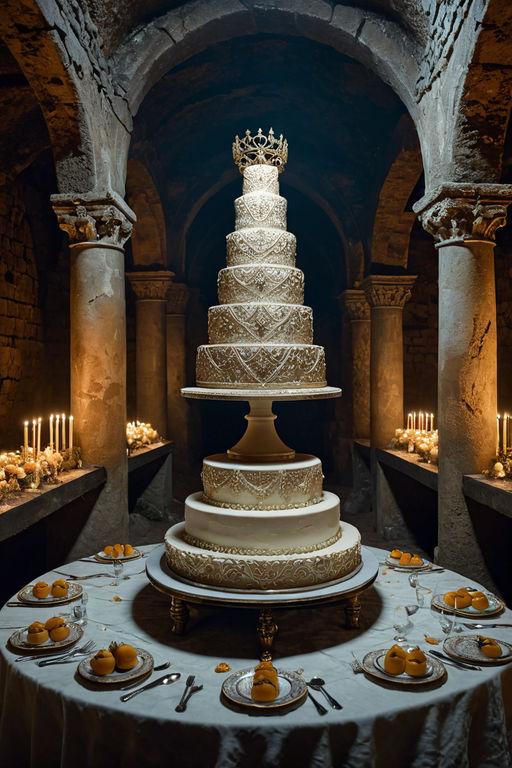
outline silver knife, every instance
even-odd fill
[[[445,655],[438,651],[433,650],[429,650],[428,653],[440,659],[445,663],[461,669],[469,669],[474,670],[481,671],[481,667],[465,662],[460,662],[452,658]]]

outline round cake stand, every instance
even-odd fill
[[[230,591],[206,585],[193,584],[180,579],[167,565],[165,554],[165,545],[163,544],[153,550],[147,561],[146,572],[150,583],[159,591],[171,597],[171,631],[178,635],[184,633],[189,613],[187,603],[208,605],[222,607],[234,607],[259,609],[259,617],[257,630],[262,652],[262,659],[271,659],[274,641],[278,628],[272,615],[273,608],[307,606],[339,602],[342,603],[345,613],[346,628],[359,628],[360,612],[359,595],[372,585],[378,573],[379,564],[376,558],[366,547],[362,547],[362,566],[355,574],[339,582],[298,591]]]
[[[181,389],[181,393],[185,398],[230,401],[249,401],[250,411],[245,417],[248,423],[245,433],[235,446],[227,450],[227,456],[232,459],[244,461],[271,462],[293,460],[296,452],[284,443],[277,434],[274,423],[277,416],[272,412],[272,401],[287,401],[328,399],[341,396],[341,388],[325,386],[316,388],[274,389],[269,388],[255,389],[220,389],[201,387],[188,387]]]

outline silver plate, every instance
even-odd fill
[[[75,582],[68,582],[68,593],[66,597],[54,597],[50,594],[47,598],[38,598],[34,596],[32,590],[34,586],[33,584],[27,586],[18,593],[18,599],[22,602],[34,606],[51,606],[64,604],[78,599],[82,594],[83,589],[81,585]]]
[[[153,668],[153,657],[149,652],[139,648],[134,648],[138,658],[138,664],[130,670],[120,671],[116,669],[111,674],[103,675],[99,675],[94,672],[90,666],[90,662],[95,654],[92,654],[78,664],[77,670],[80,676],[91,682],[102,685],[108,685],[112,686],[125,683],[143,676],[150,672]]]
[[[385,560],[387,564],[397,569],[401,569],[405,571],[414,571],[430,569],[432,566],[431,562],[422,558],[423,562],[422,565],[400,565],[399,562],[400,558],[392,558],[388,555]]]
[[[444,595],[440,594],[435,595],[432,599],[432,604],[439,609],[444,610],[459,616],[466,616],[471,618],[484,617],[498,613],[504,608],[504,604],[500,599],[488,592],[484,592],[489,602],[488,608],[483,610],[478,610],[470,606],[463,609],[456,609],[446,604],[444,600]]]
[[[502,656],[495,658],[491,658],[485,655],[479,647],[476,635],[465,634],[446,638],[443,645],[444,651],[450,656],[457,660],[480,664],[494,664],[507,663],[512,661],[512,645],[503,641],[493,638],[499,645],[502,651]]]
[[[46,654],[69,647],[76,643],[83,635],[83,629],[78,625],[71,622],[66,622],[71,632],[66,639],[59,641],[48,640],[44,643],[37,645],[28,642],[26,638],[28,627],[15,631],[9,639],[9,643],[14,649],[22,651],[30,651],[36,654],[40,652]]]
[[[402,678],[406,678],[410,680],[412,676],[406,674],[405,672],[400,675],[391,675],[385,671],[384,661],[387,651],[381,654],[374,659],[374,664],[377,669],[388,677],[395,679],[399,677]],[[431,661],[427,656],[426,661],[426,674],[419,676],[417,676],[413,679],[418,679],[432,676],[433,671],[433,667]]]
[[[376,658],[385,655],[388,649],[380,649],[367,653],[362,660],[362,665],[363,669],[369,676],[388,683],[397,685],[399,687],[417,687],[425,685],[430,685],[442,679],[446,674],[446,670],[443,664],[436,659],[431,658],[432,672],[429,676],[413,677],[405,674],[393,676],[388,674],[380,669],[375,663]]]
[[[121,555],[117,558],[107,555],[102,550],[94,555],[94,559],[100,562],[112,563],[116,561],[119,562],[125,562],[133,560],[141,557],[142,553],[136,548],[134,548],[134,554],[126,556],[125,555]]]
[[[277,710],[302,703],[307,694],[307,687],[303,678],[297,672],[276,669],[279,683],[279,696],[271,702],[256,702],[251,697],[251,693],[254,674],[254,667],[243,669],[231,675],[223,682],[222,691],[226,698],[244,708],[255,710]]]

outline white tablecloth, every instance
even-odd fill
[[[182,679],[171,686],[156,688],[122,704],[119,690],[98,690],[80,681],[74,664],[39,668],[32,662],[16,663],[7,642],[14,629],[59,613],[41,608],[3,608],[0,612],[0,765],[41,768],[95,766],[200,766],[204,768],[256,767],[387,768],[394,766],[424,768],[511,767],[512,723],[512,664],[468,671],[448,667],[447,683],[434,690],[405,690],[386,687],[351,671],[352,651],[361,659],[367,651],[393,645],[392,613],[395,605],[416,602],[406,574],[381,568],[375,585],[362,595],[362,629],[345,631],[343,611],[336,605],[275,611],[280,628],[274,664],[285,669],[303,668],[305,679],[318,674],[326,680],[329,691],[343,703],[343,710],[319,716],[310,700],[286,715],[257,716],[234,711],[221,704],[220,691],[224,675],[213,672],[219,661],[227,661],[234,671],[256,664],[259,651],[254,610],[193,607],[187,633],[177,637],[169,631],[169,598],[153,589],[142,572],[145,561],[140,559],[125,565],[123,574],[131,576],[116,587],[105,577],[82,582],[89,596],[86,635],[101,649],[114,640],[132,643],[153,653],[156,665],[168,659],[172,661],[171,671],[181,671]],[[424,632],[442,638],[438,622],[425,607],[412,616],[414,627],[407,639],[424,646]],[[437,593],[467,585],[468,579],[448,572],[420,576],[420,582]],[[193,697],[185,714],[173,711],[182,693],[186,676],[193,673],[205,689]],[[77,562],[61,567],[66,573],[83,574],[109,570],[104,564]],[[512,641],[512,628],[487,630],[490,636]],[[497,620],[512,623],[512,611],[507,611]],[[41,576],[47,582],[59,577],[55,571]],[[63,606],[61,613],[71,611],[72,605]],[[372,550],[382,560],[385,552]]]

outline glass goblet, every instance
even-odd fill
[[[454,614],[444,609],[436,609],[431,603],[431,610],[432,614],[436,619],[439,622],[442,632],[448,636],[450,635],[454,626],[455,618]]]
[[[117,559],[114,559],[113,561],[114,581],[110,584],[113,586],[119,586],[122,572],[123,570],[123,563]]]
[[[84,589],[80,600],[73,608],[73,615],[75,623],[83,626],[87,626],[87,610],[88,594]]]
[[[409,617],[409,613],[406,606],[399,605],[394,608],[393,626],[397,634],[394,636],[394,640],[399,643],[407,641],[407,635],[413,627],[413,624]]]

